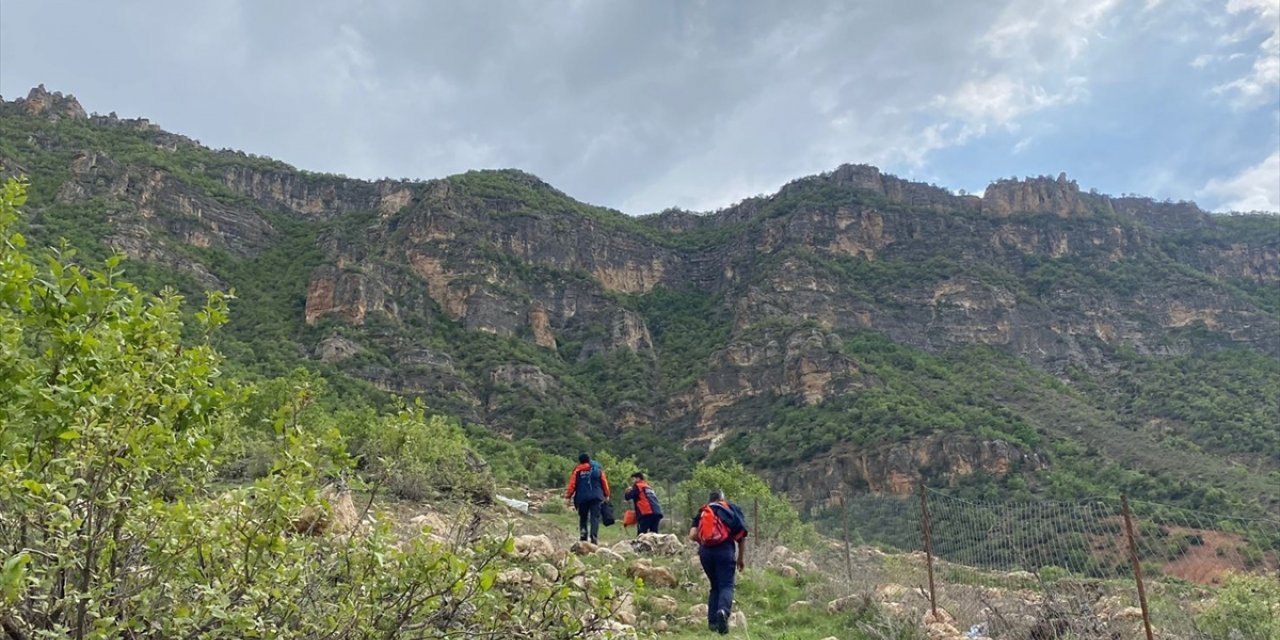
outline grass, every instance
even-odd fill
[[[771,568],[750,567],[739,575],[735,595],[735,610],[744,612],[747,618],[746,629],[732,629],[727,638],[790,640],[819,640],[833,636],[844,639],[860,640],[913,639],[918,637],[913,624],[888,619],[876,608],[833,614],[826,612],[827,601],[847,593],[824,575],[803,572],[795,576],[786,576]],[[656,633],[657,638],[673,640],[718,637],[708,631],[702,618],[686,623],[679,620],[690,617],[690,608],[705,603],[708,583],[691,554],[673,558],[650,558],[655,565],[667,566],[674,572],[681,586],[676,588],[643,587],[637,599],[638,611],[656,612],[654,601],[661,597],[672,598],[679,604],[668,631]],[[534,516],[538,530],[550,529],[564,542],[577,538],[577,514],[558,505]],[[599,539],[604,547],[634,536],[634,528],[629,533],[616,525],[601,528]],[[664,532],[682,535],[683,524],[664,521]],[[790,612],[791,605],[800,601],[811,602],[812,606]],[[604,560],[589,559],[591,566],[608,567]],[[621,573],[628,562],[609,569]]]

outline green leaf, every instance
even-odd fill
[[[80,438],[80,434],[73,430],[67,430],[58,434],[57,438],[61,440],[68,441],[75,440]]]

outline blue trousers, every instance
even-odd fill
[[[590,541],[594,543],[598,538],[598,534],[601,516],[600,508],[602,500],[587,500],[589,501],[575,503],[579,518],[580,540],[587,540],[589,535]]]
[[[736,544],[731,541],[712,547],[700,547],[699,555],[702,566],[710,584],[710,591],[708,599],[708,623],[713,624],[716,611],[723,609],[726,614],[730,613],[733,601],[736,566]]]
[[[650,515],[641,515],[637,517],[638,534],[647,533],[659,533],[659,523],[663,516],[658,514],[652,514]]]

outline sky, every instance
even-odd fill
[[[581,200],[641,215],[671,207],[707,212],[844,163],[868,163],[903,177],[979,194],[992,179],[1065,172],[1085,189],[1196,201],[1209,210],[1280,210],[1280,0],[864,0],[860,1],[646,0],[303,1],[207,0],[201,2],[0,0],[0,95],[13,100],[38,84],[76,96],[90,112],[145,118],[211,146],[270,156],[305,169],[362,177],[430,179],[478,168],[522,168]]]

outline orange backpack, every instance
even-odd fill
[[[731,534],[729,526],[722,519],[713,506],[709,504],[704,506],[699,518],[697,532],[698,542],[704,546],[718,546],[730,540]]]

